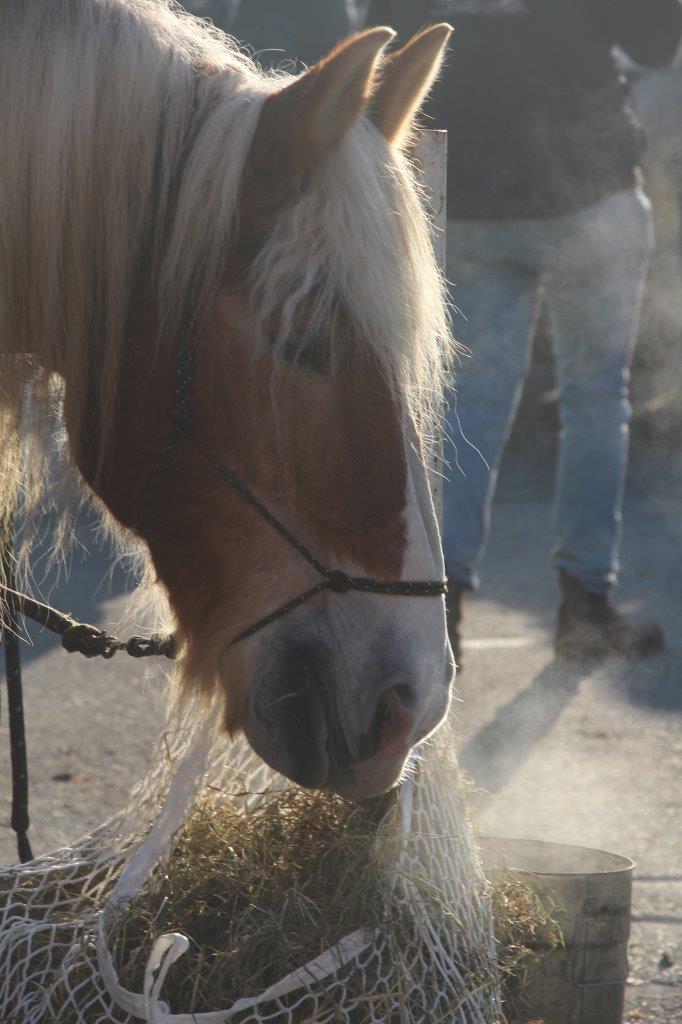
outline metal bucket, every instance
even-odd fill
[[[537,841],[486,837],[480,840],[484,870],[491,879],[498,871],[519,876],[529,883],[552,912],[562,931],[565,946],[540,952],[541,959],[525,990],[523,1018],[516,1015],[518,1020],[543,1022],[547,1024],[622,1024],[625,984],[628,973],[627,949],[630,927],[633,862],[627,858],[598,850]]]

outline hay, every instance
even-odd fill
[[[333,946],[345,936],[361,927],[370,933],[387,926],[388,877],[377,854],[378,820],[387,808],[385,802],[360,807],[337,797],[295,789],[264,795],[256,809],[246,812],[224,799],[200,801],[177,838],[167,864],[156,873],[146,891],[121,912],[108,939],[122,985],[140,992],[147,957],[155,938],[168,931],[180,931],[190,939],[190,951],[170,973],[163,994],[175,1011],[197,1013],[227,1006],[240,997],[253,997]]]
[[[167,1009],[189,1020],[205,1010],[216,1020],[239,1001],[242,1008],[229,1017],[236,1024],[484,1024],[499,1022],[501,1011],[488,891],[478,864],[455,770],[450,772],[451,736],[445,733],[425,747],[405,785],[382,801],[360,808],[327,794],[303,792],[268,771],[243,742],[213,737],[213,722],[199,718],[163,735],[151,773],[133,793],[129,807],[78,842],[26,866],[0,872],[0,912],[7,913],[0,969],[0,1017],[33,1024],[132,1024],[134,1015],[147,1013],[150,957],[160,933],[181,932],[190,942],[174,941],[173,954],[186,949],[175,963],[166,960],[149,997],[159,1016]],[[351,935],[353,949],[335,962],[334,943]],[[326,977],[314,976],[304,968],[322,952]],[[279,988],[264,1001],[263,991],[271,981]]]
[[[382,987],[378,962],[372,973],[343,969],[344,1005],[360,1023],[366,1018],[366,1000],[385,1000],[387,1011],[394,1002],[399,979],[407,979],[404,1020],[428,1019],[431,1024],[453,1020],[453,1008],[438,993],[438,978],[423,977],[418,991],[411,986],[421,942],[402,902],[394,896],[406,882],[436,924],[453,913],[426,877],[402,876],[399,867],[402,844],[413,840],[399,836],[394,814],[395,794],[361,806],[337,797],[294,788],[250,796],[242,803],[212,791],[202,797],[142,893],[120,910],[107,937],[121,984],[134,992],[142,991],[145,965],[155,940],[164,933],[178,931],[190,938],[190,951],[169,971],[162,994],[173,1012],[200,1013],[228,1007],[239,998],[254,997],[359,929],[382,936],[385,953],[392,963],[391,982]],[[505,1009],[509,1020],[524,1020],[524,990],[546,953],[561,945],[561,934],[552,913],[531,885],[518,877],[497,871],[489,883]],[[61,1003],[61,964],[66,952],[80,942],[78,924],[73,919],[73,902],[86,910],[99,890],[111,888],[111,869],[106,865],[95,875],[77,865],[52,872],[52,888],[33,909],[34,918],[45,920],[46,930],[33,937],[35,955],[42,945],[44,977],[57,981],[52,997],[59,1022],[70,1020],[68,1005]],[[491,982],[473,951],[454,962],[469,984],[484,987]],[[29,875],[14,900],[33,903],[35,883]],[[303,1007],[301,1019],[312,1024],[319,1017]],[[68,977],[73,983],[78,969],[74,963]],[[389,980],[383,964],[381,976]]]
[[[410,964],[400,962],[410,948],[414,957],[415,936],[402,904],[391,898],[401,879],[395,866],[399,842],[390,811],[390,798],[360,807],[338,797],[294,789],[263,795],[257,808],[247,811],[220,797],[202,798],[178,836],[166,864],[158,869],[144,892],[118,914],[108,940],[122,985],[140,992],[149,951],[158,935],[177,930],[188,936],[191,949],[170,972],[164,986],[164,997],[174,1012],[201,1013],[228,1006],[238,998],[256,996],[360,927],[371,934],[381,930],[398,975],[410,975]],[[496,929],[507,996],[516,999],[540,947],[555,943],[556,928],[530,885],[512,878],[500,878],[492,887]],[[448,914],[437,893],[412,877],[433,916]],[[368,992],[353,987],[353,977],[347,977],[345,987],[360,1010]],[[478,968],[471,962],[458,966],[469,975]],[[429,1020],[452,1020],[446,1009]],[[410,996],[428,1004],[429,992]],[[481,987],[490,979],[479,978]]]

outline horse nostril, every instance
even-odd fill
[[[377,706],[369,737],[369,756],[376,754],[389,756],[403,751],[410,746],[413,738],[418,704],[418,693],[415,684],[402,682],[391,686],[382,693]]]
[[[413,710],[417,704],[417,694],[416,687],[410,684],[398,684],[393,689],[400,703],[408,710]]]

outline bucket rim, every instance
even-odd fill
[[[594,854],[611,859],[618,864],[609,868],[590,870],[536,870],[508,865],[501,866],[517,874],[538,877],[577,877],[619,875],[633,874],[637,863],[627,856],[598,848],[531,838],[517,837],[504,837],[488,835],[478,835],[475,840],[479,848],[479,852],[484,853],[485,843],[518,845],[523,844],[548,848],[559,847],[565,850],[572,850],[579,851],[584,854]],[[482,857],[484,870],[487,866],[485,856]]]

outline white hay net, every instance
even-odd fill
[[[0,871],[0,1021],[15,1024],[128,1024],[139,1019],[154,1024],[261,1024],[331,1024],[335,1022],[490,1024],[502,1020],[488,897],[458,787],[449,725],[425,747],[415,776],[401,787],[398,803],[403,838],[395,855],[400,859],[400,889],[394,896],[411,916],[413,937],[398,957],[380,930],[370,935],[357,930],[313,962],[303,965],[257,997],[236,998],[233,1004],[194,1014],[189,1007],[168,1007],[162,995],[167,971],[179,971],[189,941],[178,932],[161,936],[149,950],[143,992],[128,992],[120,986],[107,940],[117,909],[153,882],[196,800],[229,795],[244,813],[264,790],[292,785],[269,770],[241,740],[231,741],[217,734],[214,715],[194,712],[162,734],[150,772],[133,792],[129,806],[81,841],[24,865]],[[448,910],[435,918],[407,878],[426,879]]]

